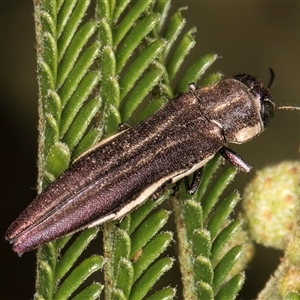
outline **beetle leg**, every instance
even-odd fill
[[[126,123],[120,123],[118,126],[118,133],[123,131],[129,129],[131,126]]]
[[[166,184],[164,184],[161,186],[156,190],[155,191],[149,198],[149,199],[154,201],[156,200],[165,192],[166,188]]]
[[[193,176],[191,184],[189,184],[188,179],[186,176],[185,179],[186,193],[192,195],[195,193],[199,186],[201,182],[203,173],[203,168],[201,167],[200,169],[196,170],[193,174]]]
[[[247,163],[237,154],[231,150],[224,146],[219,150],[219,152],[224,158],[241,171],[245,172],[249,172],[251,170],[251,166]]]

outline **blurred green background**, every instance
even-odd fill
[[[258,77],[267,83],[270,77],[269,68],[274,68],[276,75],[276,82],[272,94],[276,103],[300,105],[300,1],[289,2],[229,1],[173,1],[172,12],[182,6],[188,6],[188,10],[184,11],[183,15],[187,20],[187,29],[193,26],[197,27],[196,39],[197,44],[186,61],[188,65],[201,55],[208,53],[217,53],[222,57],[210,68],[208,74],[219,70],[227,77],[240,73],[248,73]],[[0,235],[4,236],[5,229],[29,203],[35,197],[37,140],[37,98],[38,90],[36,78],[35,43],[33,4],[30,0],[9,1],[0,0],[0,89],[2,106],[0,110],[1,146],[1,226]],[[295,112],[285,112],[279,111],[270,128],[263,135],[244,145],[238,145],[231,147],[253,166],[253,171],[249,174],[239,174],[230,188],[242,190],[247,180],[254,176],[255,170],[267,164],[271,164],[286,159],[299,159],[300,131],[300,114]],[[20,259],[13,253],[9,244],[1,238],[1,250],[2,282],[0,292],[0,299],[29,299],[34,296],[35,252],[27,253]],[[239,299],[253,299],[264,285],[271,271],[275,269],[282,253],[259,247],[254,260],[247,270],[248,279]],[[172,276],[172,270],[167,276]]]

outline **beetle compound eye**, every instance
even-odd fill
[[[262,99],[261,108],[261,115],[264,126],[265,129],[268,126],[272,120],[274,116],[275,108],[275,103],[271,100],[273,99],[266,98],[264,99]]]

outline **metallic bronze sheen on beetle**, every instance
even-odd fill
[[[5,238],[12,243],[14,252],[21,253],[29,251],[45,243],[67,234],[111,220],[116,220],[140,205],[160,187],[167,182],[175,182],[200,168],[219,151],[224,157],[241,170],[247,172],[252,168],[236,154],[224,146],[228,143],[244,143],[261,133],[271,120],[275,107],[268,89],[257,79],[248,75],[243,74],[222,81],[215,85],[204,88],[197,88],[191,83],[189,93],[180,94],[155,113],[135,126],[125,130],[101,142],[73,163],[67,170],[39,195],[32,202],[11,225],[7,230]]]

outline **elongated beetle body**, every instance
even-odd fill
[[[39,195],[32,202],[11,225],[7,230],[5,238],[13,244],[13,250],[20,254],[29,251],[38,246],[62,236],[112,220],[118,219],[140,205],[166,182],[173,183],[199,169],[219,151],[226,159],[241,170],[248,172],[252,168],[236,154],[224,146],[228,143],[243,143],[260,134],[270,122],[273,116],[275,106],[268,89],[258,79],[245,74],[221,81],[216,85],[199,89],[192,84],[188,93],[180,94],[155,113],[135,126],[118,133],[101,142],[78,159],[57,179]]]

